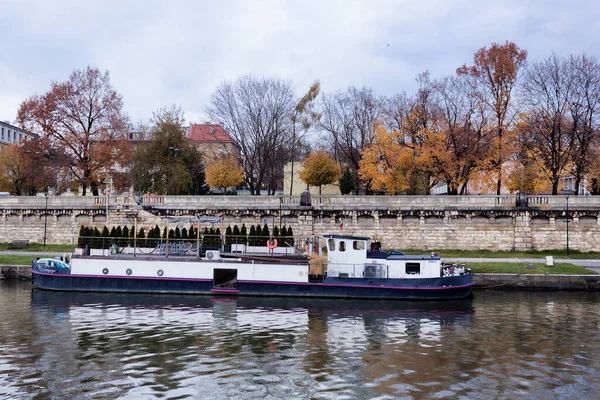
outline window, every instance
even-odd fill
[[[2,127],[1,130],[1,139],[4,140],[4,127]]]
[[[328,238],[328,245],[329,251],[335,251],[335,243],[334,239],[330,238],[329,240]]]
[[[353,249],[356,250],[364,250],[365,248],[365,242],[363,241],[353,241]]]
[[[406,274],[413,275],[420,275],[420,263],[406,263]]]
[[[346,242],[344,241],[340,241],[339,244],[339,250],[340,252],[344,252],[346,249]]]

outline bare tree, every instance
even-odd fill
[[[431,166],[434,173],[447,184],[449,194],[465,194],[470,179],[472,174],[483,167],[492,139],[488,126],[488,118],[484,105],[475,98],[469,94],[469,88],[462,76],[452,76],[439,80],[434,85],[437,107],[440,113],[440,129],[443,133],[445,145],[442,151],[447,154],[444,158],[448,162],[432,162]]]
[[[212,95],[210,104],[206,111],[210,118],[220,123],[233,138],[240,149],[245,180],[252,194],[258,195],[263,185],[268,184],[269,190],[274,192],[276,182],[275,174],[283,168],[283,164],[289,158],[287,154],[281,153],[288,148],[292,122],[290,118],[294,109],[294,94],[290,82],[271,78],[258,78],[247,75],[240,78],[235,82],[227,82],[220,84]]]
[[[360,89],[350,87],[344,92],[337,92],[331,95],[323,95],[322,101],[321,118],[318,126],[327,133],[325,140],[328,142],[328,146],[339,163],[348,165],[356,178],[360,166],[361,152],[373,141],[374,123],[382,117],[382,100],[376,96],[371,88],[364,87]]]
[[[530,107],[520,130],[521,142],[530,150],[531,156],[539,161],[544,173],[550,181],[553,195],[558,194],[558,188],[560,179],[568,169],[572,151],[573,139],[572,131],[573,125],[569,115],[571,101],[574,89],[574,81],[569,75],[569,65],[567,60],[554,54],[547,59],[533,64],[527,68],[524,78],[523,89],[524,100]]]
[[[575,178],[575,194],[579,194],[578,190],[583,178],[589,171],[593,161],[592,146],[598,139],[600,103],[600,64],[596,58],[585,55],[571,56],[566,61],[570,80],[572,81],[572,92],[568,100],[572,127],[572,148],[573,174]]]

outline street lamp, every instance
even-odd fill
[[[279,193],[279,230],[281,235],[281,231],[282,225],[281,227],[282,211],[283,193]],[[285,236],[284,234],[283,236]]]
[[[47,225],[48,205],[48,194],[46,191],[45,196],[45,201],[44,228],[44,235],[43,244],[44,248],[46,246],[47,230]]]
[[[169,151],[171,155],[173,158],[173,163],[172,182],[172,193],[174,196],[175,192],[175,174],[176,162],[176,158],[180,151],[181,150],[170,145],[169,150]]]
[[[568,206],[569,198],[570,197],[566,196],[566,254],[569,255],[569,211]]]

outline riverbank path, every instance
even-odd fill
[[[443,261],[448,262],[463,262],[467,263],[474,262],[498,262],[531,263],[545,263],[545,258],[466,258],[448,257],[450,258],[443,257]],[[576,259],[558,258],[554,257],[554,263],[568,263],[584,267],[600,274],[600,260],[588,259]]]

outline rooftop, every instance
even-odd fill
[[[233,142],[233,140],[229,134],[218,124],[194,124],[191,128],[188,133],[188,139],[192,142]]]

